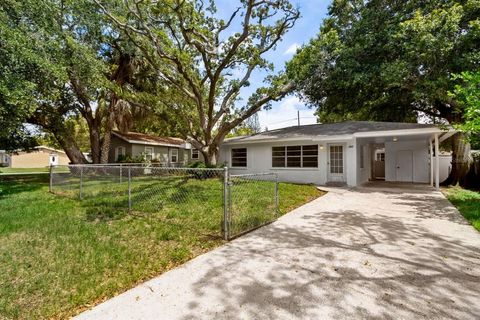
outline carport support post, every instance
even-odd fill
[[[433,144],[431,138],[429,141],[430,160],[430,186],[433,187],[434,181],[434,174],[433,157]]]
[[[435,167],[436,165],[435,172],[435,186],[436,190],[439,190],[439,143],[438,134],[435,134]]]

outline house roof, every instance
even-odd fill
[[[316,124],[288,127],[264,132],[248,136],[236,137],[225,140],[225,143],[256,142],[274,140],[279,140],[309,139],[318,137],[339,136],[350,136],[359,135],[363,133],[376,132],[398,131],[413,130],[414,132],[421,131],[425,129],[431,129],[431,131],[440,131],[436,125],[430,124],[387,122],[359,121],[346,121],[344,122],[322,124]]]
[[[57,149],[42,145],[38,146],[33,148],[37,150],[42,150],[42,149],[52,152],[66,154],[63,150],[61,150]]]
[[[134,144],[156,145],[165,146],[172,146],[181,147],[185,145],[185,141],[183,139],[172,137],[163,137],[140,133],[134,132],[127,132],[113,131],[113,134],[119,138],[127,142]]]

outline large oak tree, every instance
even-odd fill
[[[480,70],[480,2],[473,0],[454,1],[450,0],[421,1],[417,0],[400,1],[388,0],[335,0],[329,10],[329,15],[322,25],[319,35],[301,50],[288,65],[288,75],[295,81],[302,96],[316,107],[320,122],[347,119],[395,121],[415,121],[421,116],[430,118],[434,122],[457,124],[464,122],[465,109],[454,95],[449,94],[458,82],[453,75],[461,72]],[[448,183],[467,184],[465,177],[469,167],[469,145],[464,135],[460,134],[453,138],[453,167]]]
[[[40,1],[28,0],[23,1],[5,0],[0,3],[0,49],[1,53],[0,98],[0,122],[8,124],[9,130],[21,128],[25,122],[37,125],[53,135],[73,163],[87,162],[66,119],[82,117],[87,125],[92,158],[94,163],[107,162],[111,131],[116,126],[120,128],[127,127],[132,105],[130,101],[142,102],[141,95],[133,95],[136,87],[149,78],[136,48],[123,39],[121,34],[114,32],[108,19],[89,0],[44,0]],[[134,82],[134,75],[140,80]]]
[[[227,19],[218,18],[214,1],[165,0],[152,1],[124,0],[122,6],[117,2],[94,0],[104,13],[113,21],[119,31],[124,33],[141,51],[165,85],[157,98],[165,107],[164,115],[169,123],[174,123],[185,138],[189,138],[193,145],[202,152],[208,164],[217,165],[219,147],[227,134],[263,107],[268,107],[271,102],[282,98],[293,89],[293,84],[287,81],[283,74],[270,74],[266,78],[267,86],[259,88],[245,101],[239,100],[242,89],[250,85],[250,76],[258,70],[272,71],[273,67],[264,57],[266,53],[274,48],[299,17],[299,12],[286,0],[238,0],[238,6]]]

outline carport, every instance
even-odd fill
[[[361,185],[370,181],[383,180],[387,182],[396,182],[429,184],[437,189],[439,188],[440,180],[439,167],[439,157],[435,156],[439,154],[439,144],[457,132],[452,129],[443,130],[436,127],[415,129],[371,132],[361,132],[355,133],[357,154],[357,182]]]

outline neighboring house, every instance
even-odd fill
[[[220,153],[220,162],[226,162],[234,174],[245,173],[276,172],[282,181],[323,185],[332,183],[356,186],[371,180],[379,180],[418,183],[435,183],[438,188],[440,171],[434,170],[433,161],[433,149],[438,147],[439,142],[443,141],[456,132],[452,130],[442,130],[434,125],[410,123],[355,121],[348,121],[339,123],[304,125],[273,130],[249,136],[227,139],[222,146]]]
[[[115,130],[112,135],[109,157],[109,163],[117,162],[123,156],[128,156],[132,158],[143,156],[146,161],[159,163],[165,166],[183,166],[196,161],[203,161],[203,156],[187,142],[179,138],[165,137],[161,137],[152,135],[133,132],[129,132],[123,133]]]
[[[70,161],[69,160],[65,152],[60,150],[55,149],[45,146],[39,146],[30,151],[19,151],[11,153],[7,153],[0,149],[0,166],[6,167],[17,168],[33,168],[46,167],[52,165],[68,165]]]

